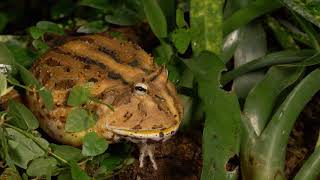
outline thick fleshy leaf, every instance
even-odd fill
[[[308,102],[320,89],[319,78],[320,80],[320,70],[316,69],[308,75],[296,86],[279,107],[266,127],[259,138],[255,138],[255,136],[249,136],[246,142],[246,146],[243,146],[241,163],[243,163],[243,179],[251,178],[256,179],[270,179],[274,177],[284,177],[284,168],[286,149],[290,133],[296,120],[303,109]],[[263,162],[258,165],[251,162]],[[260,155],[264,153],[264,157]]]
[[[312,179],[316,179],[319,177],[320,173],[319,168],[320,170],[320,148],[319,146],[315,148],[314,151],[310,156],[304,163],[300,170],[299,170],[297,174],[294,178],[294,180],[299,180]]]
[[[282,2],[290,9],[296,12],[302,16],[309,21],[313,23],[317,26],[320,27],[320,16],[319,5],[319,1],[311,1],[293,0],[279,0]]]
[[[260,69],[260,68],[281,64],[285,64],[303,61],[313,56],[316,52],[317,51],[311,50],[298,50],[300,51],[284,50],[286,51],[281,51],[273,53],[268,54],[265,56],[249,62],[241,66],[222,75],[221,80],[221,84],[225,85],[226,84],[230,81],[239,76],[248,72]]]
[[[299,49],[299,47],[295,42],[293,36],[282,26],[281,25],[276,19],[270,16],[267,19],[267,23],[269,27],[270,27],[273,32],[275,36],[275,37],[280,45],[285,49]]]
[[[261,24],[249,24],[242,28],[241,29],[241,38],[237,48],[234,55],[234,69],[240,66],[263,56],[267,53],[267,43],[266,34]],[[233,83],[232,88],[236,93],[239,98],[245,99],[250,90],[254,87],[256,83],[260,81],[264,76],[264,71],[256,71],[254,72],[247,73],[236,78]]]
[[[192,33],[192,44],[191,42],[193,53],[196,55],[205,50],[213,52],[217,54],[221,53],[222,42],[223,38],[222,25],[223,14],[222,10],[223,10],[224,0],[214,0],[216,1],[208,0],[190,0],[190,21]]]
[[[248,96],[246,100],[243,112],[246,117],[247,115],[249,122],[250,126],[255,132],[259,137],[262,132],[270,117],[275,104],[278,99],[281,92],[289,86],[293,84],[300,76],[303,72],[303,68],[274,66],[270,68],[264,79],[254,87]]]
[[[245,7],[240,9],[232,14],[232,15],[225,20],[223,24],[223,31],[224,35],[227,35],[233,31],[247,24],[254,19],[262,15],[279,8],[281,7],[281,3],[278,1],[273,1],[271,4],[269,0],[256,0],[258,1],[253,1]]]
[[[193,59],[184,61],[186,64],[193,72],[199,85],[199,95],[204,104],[204,108],[206,116],[203,135],[203,159],[202,179],[236,179],[238,175],[239,164],[230,164],[233,158],[237,159],[239,153],[240,143],[240,124],[241,116],[240,109],[237,98],[234,93],[230,93],[226,92],[220,88],[219,78],[221,72],[224,68],[224,63],[216,56],[212,53],[208,52],[202,52],[199,56]]]
[[[228,35],[227,35],[223,41],[222,53],[221,53],[220,57],[226,64],[234,55],[235,50],[236,50],[239,43],[239,41],[241,38],[241,33],[240,29],[234,31]]]

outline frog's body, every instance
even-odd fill
[[[54,106],[53,110],[48,111],[43,102],[37,93],[30,93],[28,97],[28,106],[32,110],[39,120],[41,128],[53,138],[62,143],[77,146],[81,145],[83,136],[89,131],[94,131],[99,135],[105,137],[111,144],[121,139],[127,139],[136,143],[140,142],[159,141],[165,140],[174,134],[178,128],[182,117],[182,107],[179,102],[175,88],[172,83],[167,80],[167,71],[162,67],[157,66],[153,61],[152,57],[135,44],[116,39],[107,35],[96,34],[75,38],[58,47],[54,48],[43,55],[33,66],[31,71],[38,80],[53,94]],[[67,106],[67,101],[70,90],[77,85],[81,85],[92,82],[91,93],[92,96],[107,104],[113,105],[114,112],[106,106],[100,103],[88,103],[84,108],[96,113],[98,117],[96,125],[90,129],[85,131],[73,133],[65,131],[66,117],[73,107]]]

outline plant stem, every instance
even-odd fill
[[[108,104],[107,104],[96,98],[92,97],[89,98],[89,99],[94,102],[107,106],[110,110],[114,111],[114,109],[112,105]]]

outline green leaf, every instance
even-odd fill
[[[45,105],[48,110],[52,110],[54,105],[53,98],[52,94],[50,90],[42,89],[44,90],[40,90],[39,93]]]
[[[167,23],[168,31],[172,31],[174,28],[176,23],[175,22],[176,5],[177,3],[176,1],[168,0],[158,0],[159,5],[161,8],[163,13],[166,18]]]
[[[28,175],[29,176],[35,176],[39,177],[48,175],[52,175],[57,168],[58,163],[57,160],[52,157],[40,157],[42,158],[35,159],[30,163],[26,171],[26,172]]]
[[[320,63],[320,52],[317,53],[312,56],[301,62],[292,63],[284,65],[282,66],[311,66],[316,65]]]
[[[39,124],[37,120],[30,110],[22,104],[18,102],[11,100],[10,99],[8,106],[9,108],[8,113],[8,117],[11,118],[10,123],[15,125],[16,126],[26,130],[33,130],[38,128],[39,126]]]
[[[5,95],[10,92],[13,88],[14,87],[9,87],[8,89],[7,84],[7,80],[5,75],[0,72],[0,97]]]
[[[241,28],[241,38],[239,42],[238,46],[234,54],[234,68],[237,68],[242,65],[261,57],[266,55],[267,51],[267,41],[266,34],[261,24],[255,23],[251,23]],[[264,71],[257,71],[253,72],[247,73],[236,78],[233,83],[233,89],[236,93],[239,98],[245,99],[250,90],[254,87],[256,83],[260,81],[264,76]]]
[[[2,173],[0,176],[0,179],[3,180],[21,180],[21,178],[18,171],[16,169],[10,168],[6,168]]]
[[[72,13],[75,8],[75,3],[72,2],[72,0],[60,0],[52,7],[51,11],[51,15],[52,19],[60,19],[68,16]]]
[[[54,104],[53,99],[51,92],[51,91],[44,89],[40,83],[33,75],[33,74],[22,66],[18,64],[17,65],[17,66],[19,70],[21,79],[23,80],[24,84],[28,86],[32,86],[36,87],[37,90],[39,90],[39,95],[41,96],[42,100],[43,101],[45,105],[48,110],[52,110]]]
[[[7,15],[2,12],[0,12],[0,32],[2,32],[5,28],[9,21],[8,22],[8,18]]]
[[[182,28],[188,26],[184,18],[184,12],[181,8],[177,8],[176,11],[176,24],[178,28]]]
[[[33,40],[32,43],[33,47],[38,50],[38,52],[40,55],[46,52],[49,48],[49,47],[43,40],[37,39],[35,40]]]
[[[7,89],[7,82],[6,78],[4,74],[0,73],[0,97],[4,95],[4,93]]]
[[[312,43],[312,47],[313,47],[318,51],[320,51],[320,46],[318,40],[318,32],[313,28],[312,24],[294,13],[292,13],[295,19],[300,25],[305,32],[308,36],[308,38],[311,42]]]
[[[72,179],[75,180],[90,180],[90,177],[82,170],[80,168],[75,161],[71,161],[70,164]]]
[[[101,166],[102,166],[108,171],[112,171],[118,168],[118,166],[120,166],[124,159],[122,156],[118,155],[112,155],[102,161]]]
[[[316,179],[319,177],[320,173],[319,171],[320,167],[320,147],[316,147],[313,152],[304,163],[303,165],[294,178],[294,180],[299,180],[312,179]]]
[[[33,26],[29,28],[29,30],[30,34],[33,39],[38,39],[42,37],[44,34],[45,32],[46,31],[35,26]]]
[[[25,43],[24,42],[16,41],[8,41],[10,42],[6,42],[6,44],[7,48],[11,51],[14,57],[16,63],[17,63],[25,67],[26,68],[30,68],[32,64],[36,59],[37,56],[36,53],[27,48]]]
[[[193,53],[196,55],[205,50],[213,52],[217,54],[221,53],[222,42],[223,38],[222,28],[223,10],[224,0],[214,0],[216,1],[208,0],[190,0],[190,24],[192,33],[192,44],[191,42]]]
[[[16,73],[15,64],[15,60],[13,54],[11,52],[4,43],[0,43],[0,72],[8,73],[9,72],[14,74]],[[5,68],[7,69],[4,69]]]
[[[256,179],[267,179],[271,177],[284,177],[284,172],[286,149],[290,133],[300,113],[305,106],[320,89],[319,78],[320,80],[320,70],[316,69],[306,76],[291,92],[280,106],[275,112],[267,126],[258,138],[250,137],[246,139],[246,146],[243,147],[243,154],[241,161],[244,165],[242,170],[243,174],[243,179],[251,178]],[[263,162],[258,165],[251,162]],[[262,157],[261,154],[267,155]]]
[[[19,132],[11,128],[6,128],[7,131],[10,138],[8,142],[9,146],[9,154],[14,163],[18,166],[24,169],[26,169],[29,162],[30,161],[37,158],[45,155],[45,151],[39,147],[40,146],[31,139],[25,136]],[[48,148],[49,143],[44,139],[42,138],[34,137],[43,147]]]
[[[320,27],[320,7],[318,3],[310,3],[308,4],[306,3],[311,1],[293,0],[282,0],[280,1],[286,5],[289,9],[295,11],[306,19],[314,24],[319,27]]]
[[[282,26],[280,24],[276,19],[270,16],[267,19],[267,23],[268,25],[271,29],[275,35],[275,36],[277,40],[284,49],[299,49],[299,46],[295,43],[294,39],[290,33]]]
[[[83,157],[81,153],[81,150],[77,148],[70,146],[66,145],[62,145],[50,144],[50,146],[52,149],[53,153],[54,153],[59,156],[68,161],[74,161],[76,162],[82,159]]]
[[[298,79],[303,72],[303,68],[275,66],[270,68],[264,79],[254,87],[248,96],[245,103],[243,113],[248,118],[250,126],[255,132],[259,137],[264,128],[272,114],[271,114],[278,99],[281,92],[298,80]]]
[[[56,34],[63,35],[64,33],[64,32],[63,28],[58,25],[58,24],[48,21],[39,21],[36,25],[36,27],[46,32],[54,33]]]
[[[281,7],[281,3],[279,1],[275,1],[271,3],[269,2],[271,1],[263,0],[258,0],[256,1],[251,1],[251,3],[245,7],[240,9],[231,15],[231,16],[224,20],[223,25],[223,31],[224,35],[227,35],[233,31],[247,24],[254,19],[262,15],[272,11]]]
[[[75,108],[68,114],[66,123],[65,127],[65,131],[68,132],[79,132],[87,129],[94,126],[96,122],[92,115],[89,115],[87,111],[84,109],[79,108]]]
[[[300,51],[284,50],[286,51],[281,51],[273,53],[268,54],[265,56],[254,60],[242,65],[237,68],[230,71],[224,74],[223,75],[221,79],[221,84],[224,85],[235,78],[248,72],[260,69],[260,68],[281,64],[285,64],[303,61],[313,56],[316,52],[313,50],[298,50]]]
[[[108,13],[105,17],[105,21],[106,21],[112,24],[115,24],[123,26],[129,26],[137,24],[137,23],[142,21],[143,16],[138,12],[134,11],[135,10],[125,6],[116,6],[114,10],[110,13]]]
[[[149,24],[153,32],[159,39],[167,37],[167,24],[166,19],[157,1],[155,0],[142,0],[143,4],[144,11],[147,18]]]
[[[26,86],[33,86],[38,89],[42,88],[41,87],[41,85],[39,81],[33,76],[33,74],[22,66],[18,64],[16,64],[16,65],[19,71],[20,75],[20,76],[22,80]]]
[[[94,132],[89,132],[84,136],[82,150],[82,154],[85,156],[95,156],[104,153],[108,147],[108,144],[105,138],[101,137],[100,137]]]
[[[96,9],[105,10],[109,10],[109,8],[108,8],[110,5],[108,1],[104,0],[80,0],[79,3],[79,5],[84,6],[88,6]]]
[[[88,85],[84,85],[82,86],[74,86],[71,90],[68,98],[67,103],[69,106],[79,106],[88,102],[90,98],[90,89]]]
[[[172,46],[168,45],[170,44],[165,43],[161,43],[161,45],[155,48],[154,49],[153,55],[154,53],[156,63],[160,65],[165,65],[169,63],[170,63],[171,60],[174,53],[173,50]]]
[[[63,171],[62,174],[61,172],[57,178],[59,180],[71,180],[72,178],[71,172],[69,171]]]
[[[99,20],[95,21],[92,21],[79,27],[77,30],[78,33],[98,33],[106,31],[108,28],[108,27],[103,21]]]
[[[184,54],[187,49],[190,43],[191,39],[191,34],[189,30],[187,29],[181,28],[183,29],[177,29],[173,32],[171,36],[172,36],[172,40],[179,53]]]
[[[224,68],[224,64],[217,56],[210,52],[204,51],[199,56],[190,60],[186,60],[185,63],[191,70],[193,72],[198,83],[199,90],[199,95],[204,104],[205,116],[206,117],[204,126],[203,139],[203,160],[202,179],[236,179],[238,174],[238,167],[228,169],[228,162],[239,154],[240,144],[240,126],[241,116],[238,100],[234,93],[226,92],[220,88],[219,78],[221,72]]]
[[[238,29],[234,31],[226,36],[223,41],[222,54],[221,52],[220,58],[226,63],[232,58],[237,48],[241,38],[241,33],[240,29]]]

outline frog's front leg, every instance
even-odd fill
[[[142,168],[144,165],[144,160],[146,156],[149,156],[150,160],[152,163],[153,168],[156,170],[157,170],[157,165],[154,159],[154,154],[155,146],[153,144],[141,143],[143,144],[139,144],[140,154],[139,160],[140,164],[140,168]]]

